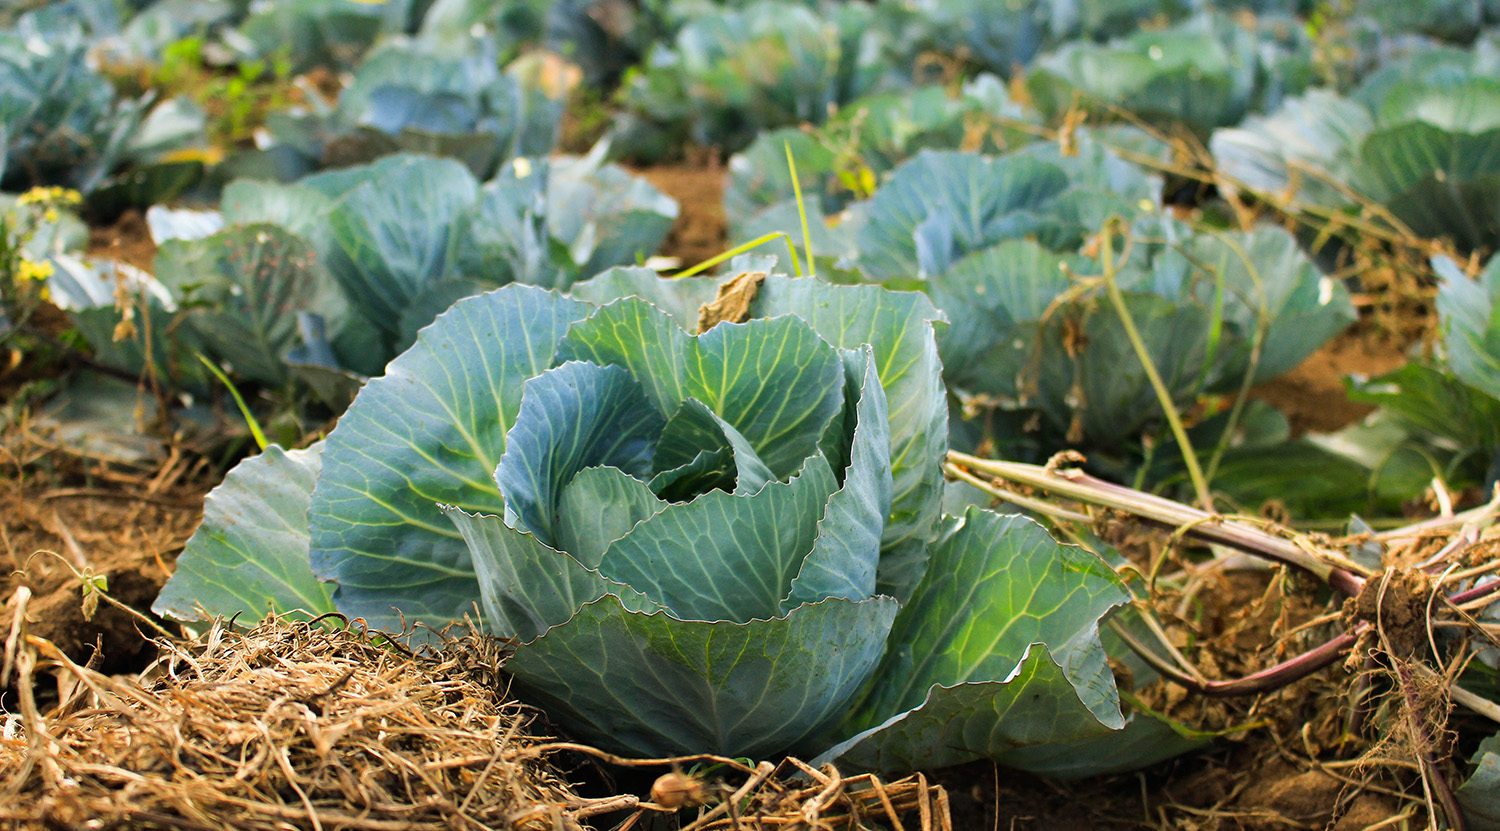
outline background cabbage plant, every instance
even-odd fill
[[[835,106],[884,87],[904,88],[909,82],[899,80],[883,46],[884,39],[873,12],[862,4],[836,4],[821,12],[785,0],[767,0],[736,9],[706,9],[685,24],[671,43],[654,47],[640,70],[627,74],[618,97],[623,111],[616,121],[616,153],[635,159],[657,158],[679,146],[684,138],[733,151],[746,147],[761,130],[802,123],[822,124]]]
[[[1163,30],[1138,32],[1105,45],[1076,40],[1034,61],[1025,82],[1039,109],[1054,120],[1075,107],[1112,118],[1122,113],[1161,126],[1181,125],[1205,136],[1216,127],[1238,123],[1247,113],[1275,106],[1286,94],[1294,94],[1316,81],[1310,38],[1294,19],[1269,17],[1247,23],[1218,14],[1203,14]]]
[[[1273,114],[1248,119],[1241,127],[1216,132],[1210,148],[1227,186],[1245,191],[1323,227],[1331,214],[1362,212],[1389,226],[1389,218],[1422,238],[1447,238],[1463,253],[1500,248],[1500,181],[1495,160],[1500,159],[1500,61],[1493,43],[1481,40],[1471,50],[1429,49],[1371,75],[1347,97],[1320,89],[1289,100]]]
[[[0,30],[0,188],[11,192],[44,185],[59,185],[78,190],[90,199],[89,209],[110,218],[127,205],[145,205],[172,198],[196,181],[204,167],[199,160],[172,160],[171,153],[203,140],[204,115],[195,106],[179,98],[157,103],[150,96],[134,99],[120,97],[109,80],[91,66],[88,56],[90,42],[75,21],[46,30],[27,18],[14,29]]]
[[[1032,521],[976,509],[940,520],[947,415],[934,329],[941,317],[923,295],[770,275],[749,307],[750,319],[689,333],[721,281],[667,281],[640,269],[618,269],[575,287],[573,297],[516,285],[456,303],[361,393],[326,442],[304,451],[271,450],[242,464],[208,500],[206,518],[154,608],[172,616],[296,609],[310,615],[335,609],[387,630],[415,620],[437,626],[477,613],[487,629],[516,643],[507,667],[523,696],[543,704],[571,733],[619,750],[647,754],[702,752],[765,756],[796,748],[875,768],[938,766],[984,756],[1026,766],[1030,749],[1051,748],[1051,767],[1075,745],[1114,735],[1126,725],[1098,634],[1099,619],[1129,596],[1107,563],[1081,549],[1060,545]],[[1088,754],[1072,754],[1082,773],[1095,763]]]
[[[1234,395],[1291,370],[1355,320],[1347,289],[1319,271],[1288,232],[1268,227],[1247,231],[1217,230],[1176,221],[1160,206],[1161,179],[1125,157],[1116,146],[1139,157],[1161,151],[1133,128],[1077,131],[1066,150],[1054,142],[1036,143],[1001,156],[926,150],[894,169],[869,200],[847,207],[839,226],[824,235],[845,239],[844,276],[927,292],[952,325],[938,338],[947,381],[964,415],[954,424],[955,447],[985,442],[1008,458],[1040,462],[1066,448],[1083,449],[1100,473],[1159,484],[1183,473],[1159,462],[1147,463],[1141,446],[1166,434],[1161,404],[1102,277],[1112,271],[1126,313],[1140,330],[1143,347],[1178,412],[1188,412],[1206,395]],[[1328,454],[1289,438],[1286,420],[1267,407],[1252,430],[1232,419],[1208,419],[1193,440],[1206,450],[1205,469],[1223,471],[1215,486],[1251,504],[1267,492],[1268,471],[1251,469],[1271,445],[1313,467],[1334,465]],[[1333,509],[1362,508],[1364,476],[1350,467],[1353,497]],[[1179,456],[1171,447],[1157,458]]]
[[[370,163],[383,156],[401,152],[420,153],[456,158],[481,180],[492,177],[504,161],[518,157],[548,155],[556,144],[563,107],[563,90],[532,81],[522,70],[504,71],[490,50],[476,46],[467,51],[441,48],[421,41],[392,40],[375,47],[363,60],[333,108],[312,97],[302,112],[269,114],[265,147],[232,158],[228,166],[237,175],[292,180],[322,168]]]
[[[596,156],[518,162],[489,183],[480,183],[465,166],[451,159],[398,154],[369,165],[318,174],[291,185],[241,180],[226,187],[221,211],[180,213],[152,210],[153,230],[160,248],[155,264],[156,276],[184,308],[184,329],[244,379],[277,386],[296,373],[321,384],[335,382],[329,371],[375,374],[453,301],[511,282],[565,288],[580,276],[648,256],[656,252],[677,213],[677,204],[645,182]]]

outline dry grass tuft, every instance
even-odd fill
[[[246,633],[215,625],[203,638],[186,644],[158,641],[161,657],[138,678],[120,680],[77,665],[45,640],[24,633],[24,589],[16,595],[5,664],[19,696],[20,714],[8,717],[0,758],[0,819],[21,827],[312,829],[576,828],[597,802],[578,797],[544,760],[528,753],[530,713],[497,693],[495,642],[470,635],[440,651],[415,654],[364,633],[305,622],[269,619]],[[35,698],[40,673],[57,676],[59,703],[41,715]]]

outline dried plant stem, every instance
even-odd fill
[[[1233,697],[1265,693],[1284,687],[1333,664],[1353,647],[1368,625],[1363,624],[1353,631],[1339,636],[1316,648],[1296,657],[1238,679],[1229,681],[1209,681],[1187,674],[1165,659],[1157,655],[1124,627],[1112,627],[1113,631],[1139,656],[1165,677],[1195,693],[1210,697]]]
[[[1225,545],[1307,571],[1338,590],[1354,596],[1363,588],[1366,570],[1351,562],[1341,554],[1275,535],[1255,526],[1190,507],[1168,499],[1107,482],[1075,469],[1059,469],[1019,463],[987,460],[950,450],[948,457],[950,463],[1003,480],[1041,489],[1082,503],[1121,511],[1175,528],[1188,527],[1187,536]]]
[[[1159,401],[1164,415],[1177,442],[1200,504],[1205,511],[1213,511],[1214,505],[1212,495],[1174,401],[1153,361],[1127,306],[1117,282],[1112,237],[1118,223],[1112,220],[1106,227],[1102,236],[1101,253],[1104,284],[1109,298],[1123,326],[1128,339]]]

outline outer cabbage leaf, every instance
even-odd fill
[[[87,56],[89,41],[75,29],[43,36],[21,30],[0,32],[0,123],[4,123],[1,180],[5,190],[21,191],[33,186],[59,184],[87,193],[97,187],[120,160],[127,140],[140,121],[144,110],[139,104],[118,103],[110,81],[89,66]]]
[[[942,343],[960,386],[1039,410],[1054,434],[1104,446],[1130,435],[1159,416],[1160,405],[1131,345],[1119,315],[1103,299],[1089,296],[1055,306],[1055,301],[1071,284],[1065,265],[1075,274],[1095,273],[1099,266],[1086,260],[1052,255],[1031,241],[1012,241],[967,258],[932,282],[934,297],[950,311],[956,326]],[[1131,267],[1116,277],[1125,288],[1124,301],[1174,401],[1186,405],[1200,390],[1208,363],[1212,316],[1210,309],[1188,297],[1169,299],[1150,292],[1155,272]]]
[[[385,376],[371,380],[331,434],[310,510],[311,559],[315,573],[340,583],[334,598],[343,612],[367,618],[373,626],[399,629],[398,608],[409,618],[448,622],[470,612],[478,591],[467,545],[438,508],[439,503],[454,505],[471,513],[503,514],[505,506],[492,475],[505,448],[505,436],[520,411],[523,383],[552,366],[556,344],[573,322],[587,316],[590,306],[541,290],[517,285],[461,301],[420,334],[415,345],[389,365]]]
[[[833,107],[879,87],[887,70],[872,12],[860,5],[834,5],[823,14],[793,2],[758,2],[738,8],[704,10],[683,26],[672,43],[656,47],[641,72],[627,78],[620,92],[625,112],[616,122],[616,151],[633,158],[660,156],[682,137],[735,151],[745,148],[760,131],[786,125],[824,122]]]
[[[1053,120],[1065,113],[1080,95],[1084,106],[1109,115],[1114,107],[1151,122],[1184,124],[1204,134],[1217,127],[1237,123],[1251,106],[1308,82],[1297,69],[1298,55],[1305,62],[1312,46],[1305,37],[1290,44],[1276,42],[1281,31],[1271,22],[1264,35],[1218,15],[1204,15],[1163,30],[1141,32],[1104,46],[1079,40],[1038,59],[1026,82],[1039,108]]]
[[[397,337],[402,312],[426,287],[447,277],[457,241],[451,231],[459,215],[473,206],[478,198],[478,185],[468,171],[455,161],[403,156],[398,163],[371,168],[369,179],[345,192],[337,201],[327,217],[337,249],[326,263],[349,297],[358,303],[366,318],[384,330],[389,339]],[[422,222],[410,221],[420,215]]]
[[[1447,258],[1434,258],[1433,265],[1442,283],[1437,299],[1438,311],[1443,323],[1443,354],[1448,368],[1463,383],[1480,390],[1494,398],[1500,398],[1500,313],[1500,260],[1492,260],[1477,280],[1472,280]]]
[[[1253,368],[1253,383],[1263,383],[1289,371],[1356,320],[1356,313],[1344,285],[1323,275],[1298,247],[1295,238],[1280,229],[1263,228],[1244,233],[1198,234],[1185,241],[1180,250],[1193,267],[1207,272],[1207,279],[1200,282],[1200,297],[1222,286],[1226,294],[1222,315],[1225,322],[1236,329],[1237,341],[1230,344],[1214,373],[1235,389]],[[1252,362],[1255,343],[1259,341],[1259,357]]]
[[[1127,717],[1124,728],[1083,738],[1014,747],[995,758],[999,763],[1044,777],[1064,780],[1135,771],[1204,747],[1224,734],[1193,729],[1146,711],[1136,710]]]
[[[1500,116],[1495,115],[1500,89],[1493,79],[1494,67],[1463,52],[1453,58],[1447,50],[1431,50],[1439,54],[1371,75],[1349,101],[1327,92],[1310,92],[1305,98],[1291,100],[1275,115],[1249,121],[1243,129],[1219,132],[1210,143],[1221,169],[1253,191],[1294,207],[1344,208],[1357,201],[1350,192],[1385,206],[1400,223],[1421,236],[1450,238],[1464,251],[1495,248],[1500,242],[1500,177],[1493,172],[1500,161]]]
[[[252,57],[268,58],[284,52],[293,58],[295,71],[304,72],[318,65],[348,67],[359,59],[381,31],[385,11],[383,7],[352,0],[303,0],[299,2],[258,6],[240,27],[239,32],[248,43]]]
[[[1377,130],[1366,137],[1359,150],[1359,168],[1353,184],[1375,199],[1388,205],[1396,216],[1420,236],[1452,238],[1464,251],[1493,248],[1500,240],[1500,173],[1500,128],[1474,133],[1449,131],[1427,122],[1411,122]]]
[[[1004,84],[993,75],[983,75],[966,84],[956,95],[940,85],[925,86],[910,92],[878,93],[847,103],[829,123],[814,131],[789,128],[762,133],[746,150],[730,158],[724,202],[732,240],[743,240],[759,236],[750,229],[772,229],[771,210],[795,198],[785,151],[791,150],[806,207],[829,216],[837,215],[853,199],[865,194],[889,171],[923,149],[997,152],[1034,142],[1034,136],[1011,125],[1038,120],[1035,113],[1012,102]]]
[[[1298,204],[1339,207],[1350,201],[1340,188],[1352,175],[1355,151],[1360,141],[1375,127],[1370,113],[1361,105],[1327,90],[1310,90],[1304,96],[1288,99],[1274,114],[1250,116],[1240,127],[1215,131],[1209,146],[1220,170],[1229,176],[1229,184]]]
[[[1033,386],[1037,366],[1038,326],[1056,298],[1064,293],[1071,284],[1069,273],[1084,274],[1090,265],[1086,259],[1055,254],[1034,242],[1011,239],[959,260],[952,268],[931,280],[929,292],[937,306],[946,310],[951,322],[938,344],[948,382],[962,389],[1021,399]]]
[[[50,259],[57,269],[47,282],[52,302],[67,313],[92,350],[94,358],[104,364],[139,376],[149,366],[158,378],[170,378],[179,388],[200,384],[208,376],[193,353],[203,350],[192,332],[178,332],[169,337],[177,308],[172,293],[153,276],[122,262],[86,260],[69,254],[54,254]],[[115,297],[123,290],[136,316],[132,334],[122,339],[115,339],[123,318]]]
[[[1448,440],[1461,448],[1500,450],[1500,401],[1438,368],[1412,363],[1385,375],[1352,385],[1349,395],[1353,401],[1375,405],[1421,435]]]
[[[643,179],[628,174],[622,167],[602,164],[602,152],[585,157],[552,161],[548,183],[548,227],[551,234],[568,245],[571,259],[578,273],[590,276],[610,266],[642,260],[659,249],[678,214],[677,203]]]
[[[614,595],[607,595],[535,641],[519,646],[506,668],[515,677],[517,693],[563,719],[584,739],[600,746],[656,755],[709,752],[757,757],[783,750],[838,717],[878,663],[897,603],[881,596],[857,602],[836,598],[798,607],[783,617],[744,623],[680,621],[663,612],[649,615],[629,612]]]
[[[285,451],[274,445],[233,469],[205,500],[203,522],[185,546],[175,572],[153,604],[152,612],[184,621],[201,618],[200,608],[214,615],[231,616],[241,612],[250,622],[274,611],[310,617],[334,611],[329,587],[317,580],[308,564],[307,511],[316,477],[321,467],[322,442],[304,450]]]
[[[633,296],[644,300],[664,312],[684,331],[695,329],[698,321],[698,310],[716,297],[719,286],[724,280],[705,277],[690,279],[664,279],[654,270],[638,266],[626,266],[610,269],[576,284],[569,291],[571,296],[602,306],[623,298]]]
[[[933,768],[989,756],[1003,757],[1010,748],[1083,739],[1121,729],[1125,725],[1099,633],[1099,620],[1113,608],[1129,602],[1129,593],[1107,565],[1085,550],[1057,544],[1041,526],[1024,517],[999,515],[971,508],[961,520],[950,520],[932,547],[930,568],[897,618],[875,683],[841,725],[841,732],[862,731],[826,752],[822,758],[883,770]]]

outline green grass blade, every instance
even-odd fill
[[[260,450],[263,451],[268,447],[269,443],[261,427],[241,395],[226,374],[215,364],[202,354],[198,353],[197,357],[222,384],[226,387],[233,398],[247,424],[250,431]]]

